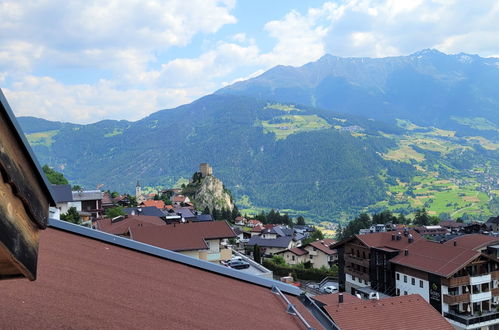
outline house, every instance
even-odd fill
[[[103,195],[102,191],[98,190],[91,190],[83,191],[72,191],[73,199],[73,204],[77,209],[80,213],[80,216],[85,214],[90,214],[92,218],[98,219],[102,217],[104,212],[102,205],[102,201]]]
[[[396,294],[401,295],[418,293],[449,321],[457,329],[494,328],[499,327],[499,262],[497,258],[499,249],[499,238],[477,234],[473,235],[465,235],[443,244],[424,240],[420,240],[407,247],[402,253],[390,260],[396,277]]]
[[[138,215],[153,216],[163,218],[165,218],[166,214],[161,210],[155,207],[156,206],[151,206],[149,207],[133,207],[125,208],[124,207],[123,212],[129,215]]]
[[[404,296],[381,299],[364,300],[347,293],[338,293],[333,294],[314,296],[313,298],[317,304],[333,321],[341,330],[356,330],[360,329],[383,330],[425,330],[429,329],[436,330],[453,330],[454,328],[420,296],[416,294]]]
[[[381,232],[353,236],[330,246],[329,247],[338,251],[339,280],[340,288],[353,294],[368,288],[390,295],[395,295],[395,279],[392,267],[389,261],[396,256],[409,245],[419,240],[425,240],[420,234],[413,230],[407,229],[403,231]]]
[[[292,265],[308,262],[310,262],[313,268],[330,267],[336,262],[338,258],[336,250],[329,248],[336,242],[330,238],[318,241],[312,242],[304,246],[284,250],[276,253],[282,255],[286,263]]]
[[[161,210],[165,209],[165,203],[161,200],[145,200],[138,205],[141,207],[155,207]]]
[[[253,228],[253,227],[262,226],[263,228],[263,224],[258,220],[252,219],[247,221],[247,226]]]
[[[37,266],[39,246],[39,237],[42,230],[46,228],[50,205],[55,208],[56,204],[52,196],[45,177],[6,99],[0,89],[0,279],[6,279],[24,277],[34,281],[37,276]],[[7,286],[15,283],[9,281]],[[1,296],[6,297],[4,291]],[[15,296],[20,297],[19,293]]]
[[[50,208],[50,216],[56,219],[60,219],[60,215],[67,213],[72,204],[73,200],[71,185],[67,184],[68,185],[50,185],[49,188],[54,199],[56,203],[56,207]]]
[[[173,205],[182,206],[182,204],[189,203],[191,202],[189,198],[190,197],[188,197],[184,195],[174,195],[172,199],[172,203]]]
[[[252,237],[255,236],[260,236],[262,232],[265,228],[261,225],[257,225],[257,226],[251,228],[250,233]]]
[[[130,228],[136,227],[147,226],[157,226],[166,225],[166,222],[162,219],[158,217],[152,216],[141,215],[137,215],[131,216],[128,215],[124,216],[119,216],[113,219],[107,218],[100,219],[96,221],[93,225],[95,229],[108,233],[116,235],[125,236],[129,237]]]
[[[226,239],[236,237],[236,235],[226,221],[212,221],[208,222],[196,222],[173,224],[162,226],[146,226],[130,228],[130,238],[134,240],[162,248],[174,251],[199,259],[214,262],[231,259],[232,255],[232,251],[226,248]]]
[[[26,281],[1,281],[0,288],[1,317],[11,328],[67,328],[80,329],[84,328],[187,329],[265,329],[269,328],[296,330],[311,328],[319,329],[335,327],[329,320],[313,316],[318,312],[307,297],[302,297],[299,289],[287,284],[242,273],[241,271],[195,259],[173,252],[149,246],[120,237],[55,220],[41,236],[40,244],[39,279],[31,284]],[[248,319],[247,312],[241,312],[241,299],[246,308],[260,316]],[[79,312],[84,305],[85,313]]]
[[[248,220],[245,218],[241,216],[237,216],[234,220],[235,221],[235,225],[241,226],[245,226],[246,225]]]
[[[293,241],[292,236],[286,236],[278,237],[274,239],[267,239],[260,236],[252,236],[246,244],[246,246],[252,247],[257,244],[261,249],[262,254],[270,256],[279,252],[283,250],[292,248],[296,246]]]
[[[450,231],[446,228],[439,225],[432,225],[430,226],[423,226],[412,228],[416,231],[421,235],[430,236],[444,235]]]

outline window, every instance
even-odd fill
[[[415,285],[415,278],[411,278],[411,284],[414,285]]]
[[[313,255],[310,255],[310,259],[312,260],[313,259]]]
[[[400,290],[398,287],[396,290],[396,295],[399,296],[400,296]]]
[[[407,283],[407,277],[405,274],[403,277],[404,282]]]
[[[314,247],[313,246],[313,251],[317,251],[318,250]]]
[[[352,280],[355,281],[356,280],[355,276],[352,275]]]
[[[404,291],[404,295],[407,295],[408,294],[407,291]]]
[[[396,273],[396,280],[400,280],[400,274],[398,273]]]
[[[293,254],[292,259],[294,262],[295,260],[295,256]]]
[[[366,257],[364,250],[362,253],[363,258],[365,259]]]
[[[421,280],[420,279],[419,284],[420,288],[423,288],[423,281]]]

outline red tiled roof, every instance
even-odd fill
[[[75,329],[94,328],[141,329],[305,329],[296,317],[287,313],[284,300],[267,288],[120,247],[49,228],[41,233],[39,252],[37,280],[33,282],[21,280],[9,281],[0,281],[0,305],[0,318],[3,324],[9,328],[28,329],[71,328]],[[320,328],[295,297],[289,297],[297,306],[304,317],[316,328]],[[248,317],[249,310],[259,317]]]
[[[208,222],[203,222],[183,223],[167,225],[159,227],[135,227],[130,229],[130,237],[135,240],[148,244],[162,248],[175,251],[184,251],[205,249],[209,248],[204,240],[210,239],[229,238],[236,237],[236,235],[226,221],[210,221]]]
[[[413,243],[407,248],[408,252],[407,256],[402,252],[397,256],[391,259],[390,262],[401,265],[446,277],[449,277],[474,259],[478,257],[481,253],[475,250],[463,247],[443,244],[429,241],[424,239]]]
[[[456,246],[468,248],[476,250],[485,247],[489,245],[499,244],[499,238],[492,236],[480,234],[470,234],[456,237],[444,243],[446,245],[453,245],[456,241]]]
[[[122,220],[112,223],[111,219],[106,218],[98,220],[95,223],[97,229],[105,232],[117,235],[122,235],[127,234],[130,227],[143,226],[156,226],[167,225],[161,218],[153,216],[136,215],[134,216],[130,215]]]
[[[335,253],[336,252],[328,247],[336,243],[336,241],[332,239],[322,239],[324,240],[320,240],[312,242],[307,245],[309,245],[318,249],[327,254],[330,255]]]
[[[165,207],[165,203],[161,200],[147,200],[140,203],[140,205],[142,205],[146,207],[155,207],[159,209],[164,209]]]
[[[343,330],[357,330],[361,329],[380,330],[425,330],[429,329],[436,330],[453,330],[454,328],[429,304],[420,295],[408,295],[406,296],[392,297],[380,300],[358,300],[346,303],[325,306],[325,309],[337,325]]]
[[[249,220],[248,223],[256,225],[259,224],[260,224],[262,223],[258,220],[251,219],[253,220]]]
[[[251,232],[260,232],[264,230],[264,227],[263,227],[259,225],[256,226],[251,229]]]

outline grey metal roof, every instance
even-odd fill
[[[292,239],[292,237],[290,236],[278,237],[274,239],[265,239],[259,236],[255,236],[251,237],[247,244],[247,245],[251,246],[256,245],[263,247],[272,247],[287,248]]]
[[[229,277],[234,278],[268,288],[277,287],[283,292],[296,296],[300,295],[302,291],[297,287],[278,281],[257,276],[207,261],[202,260],[190,257],[189,256],[136,241],[126,238],[106,233],[101,231],[59,220],[53,219],[49,219],[49,226],[73,233],[79,235],[92,238],[101,241],[138,251],[164,259],[180,263]]]
[[[198,222],[213,221],[213,219],[211,215],[209,214],[201,214],[196,216],[196,219],[193,220],[194,222]]]
[[[71,202],[73,201],[73,197],[72,192],[71,185],[67,184],[68,185],[50,185],[49,188],[56,203]]]
[[[131,215],[133,211],[136,215],[156,216],[157,217],[165,217],[167,214],[159,209],[153,206],[151,207],[138,207],[124,208],[123,210],[126,214]],[[169,214],[172,215],[176,215],[175,213],[173,214]]]
[[[14,128],[17,133],[17,137],[21,145],[24,146],[24,150],[28,155],[27,159],[30,161],[36,170],[35,172],[42,188],[45,192],[49,202],[53,206],[57,205],[53,197],[49,188],[49,183],[36,158],[14,114],[0,87],[0,103],[6,114],[9,122],[8,124]]]
[[[99,190],[90,190],[86,191],[73,191],[72,193],[74,202],[75,201],[98,200],[102,200],[103,196],[103,192]]]

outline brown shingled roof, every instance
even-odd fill
[[[499,238],[492,236],[480,234],[470,234],[468,235],[464,235],[456,237],[444,243],[444,244],[449,245],[453,245],[456,241],[456,246],[469,248],[474,250],[480,249],[489,245],[499,244]]]
[[[381,300],[358,300],[346,303],[330,305],[324,307],[326,311],[342,330],[358,330],[362,329],[379,330],[425,330],[429,329],[436,330],[453,330],[454,328],[430,305],[418,294],[403,296],[386,298]]]
[[[363,242],[366,246],[371,247],[387,247],[399,250],[404,249],[410,244],[407,237],[403,235],[403,230],[401,230],[401,240],[392,240],[392,235],[396,235],[399,233],[396,231],[384,232],[374,233],[370,233],[362,235],[356,235],[354,236]],[[413,230],[409,230],[409,233],[412,234],[414,241],[415,242],[419,240],[424,239],[420,234]]]
[[[307,251],[300,247],[296,247],[291,249],[290,249],[279,252],[279,253],[290,252],[296,255],[300,256],[308,254],[308,251]]]
[[[95,222],[96,229],[112,234],[119,235],[124,235],[128,233],[130,227],[145,226],[157,226],[166,225],[165,221],[158,217],[152,216],[136,215],[134,216],[130,215],[122,220],[116,221],[113,224],[112,219],[104,218]]]
[[[320,240],[312,242],[307,245],[309,245],[316,248],[329,255],[330,255],[336,252],[328,247],[331,246],[335,244],[336,242],[335,240],[331,239],[322,239],[324,240]]]
[[[148,244],[162,248],[175,251],[183,251],[207,249],[206,239],[232,238],[237,236],[226,221],[210,221],[208,222],[200,222],[173,224],[159,227],[135,227],[130,229],[130,237],[135,240]]]
[[[305,329],[296,316],[286,313],[286,306],[283,300],[269,289],[192,267],[69,233],[50,228],[41,233],[38,267],[38,277],[35,282],[23,281],[0,281],[1,323],[10,328],[40,329],[59,328],[83,329],[88,328],[147,329]],[[297,306],[304,317],[316,328],[320,328],[303,306]],[[248,311],[259,316],[248,318]],[[291,297],[293,303],[299,303],[295,297]]]
[[[482,254],[475,250],[463,247],[436,243],[422,239],[412,244],[407,248],[408,253],[407,257],[403,252],[389,261],[392,263],[402,265],[445,277],[449,277],[471,261]]]

